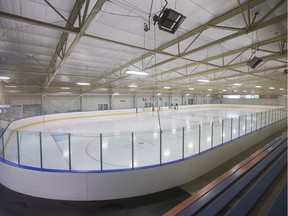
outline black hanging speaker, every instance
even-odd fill
[[[253,69],[255,69],[262,61],[263,60],[255,56],[254,57],[246,62],[246,64],[252,68]]]

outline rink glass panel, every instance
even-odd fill
[[[103,134],[102,139],[102,150],[103,156],[102,158],[103,170],[118,169],[124,169],[131,168],[132,166],[132,133],[125,133],[121,134]]]
[[[160,131],[152,131],[148,132],[135,132],[134,135],[134,167],[141,167],[154,165],[160,163]]]
[[[211,148],[212,146],[212,136],[211,138],[212,130],[212,124],[208,123],[203,123],[202,125],[201,123],[201,127],[200,142],[200,152],[204,151]]]
[[[230,141],[231,139],[232,123],[231,125],[232,120],[230,119],[224,119],[222,125],[223,123],[223,129],[222,133],[223,139],[223,143]]]
[[[194,126],[187,127],[185,128],[184,133],[184,157],[188,157],[199,153],[199,125],[192,125]]]
[[[182,128],[177,128],[179,129],[165,130],[162,133],[162,163],[168,162],[181,159],[183,158],[183,136],[183,132]]]
[[[5,159],[7,160],[15,163],[18,164],[18,148],[17,131],[15,130],[7,129],[4,135],[4,147]]]
[[[232,124],[232,139],[234,139],[238,137],[239,137],[239,132],[240,132],[239,128],[240,129],[239,125],[240,119],[238,118],[233,118],[232,120],[231,118]]]
[[[4,158],[4,137],[3,139],[4,133],[4,128],[0,127],[0,157],[3,158]]]
[[[213,140],[212,146],[214,147],[219,145],[222,144],[222,135],[221,137],[222,131],[222,121],[214,121],[212,125],[213,127],[213,137],[212,142]]]
[[[44,132],[40,135],[42,135],[42,146],[43,150],[42,154],[43,164],[43,168],[50,169],[70,170],[69,169],[69,134],[57,133],[50,133]]]
[[[101,156],[100,135],[86,134],[71,134],[71,169],[74,170],[100,170],[101,168]]]
[[[257,113],[252,113],[251,116],[251,131],[253,131],[257,130],[257,128],[258,124],[256,123],[258,123],[257,120]]]
[[[20,158],[20,164],[22,165],[40,168],[41,166],[41,156],[40,137],[40,132],[20,131],[19,132],[19,138]]]

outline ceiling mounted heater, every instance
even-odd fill
[[[246,64],[252,68],[253,69],[255,69],[262,61],[263,60],[255,56],[254,57],[246,62]]]
[[[185,16],[184,16],[180,13],[174,10],[170,9],[164,7],[160,13],[159,16],[155,15],[154,15],[153,19],[154,23],[155,26],[155,23],[158,23],[159,29],[170,33],[174,34],[182,23],[186,18]]]

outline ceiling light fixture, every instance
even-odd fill
[[[128,85],[128,87],[133,88],[137,88],[138,86],[133,84],[129,84],[131,85]]]
[[[243,84],[237,83],[232,84],[236,86],[241,86]]]
[[[255,86],[255,88],[262,88],[262,86]]]
[[[17,86],[11,85],[9,86],[4,86],[7,88],[17,88]]]
[[[80,82],[79,82],[75,84],[78,84],[76,85],[85,86],[90,86],[90,83]]]
[[[68,87],[61,87],[61,89],[66,90],[71,89]]]
[[[279,90],[284,90],[284,88],[279,88]]]
[[[162,87],[165,89],[171,89],[171,87],[167,86]]]
[[[205,82],[206,83],[210,82],[210,80],[204,79],[200,79],[196,81],[201,82]]]
[[[148,72],[140,71],[138,71],[128,70],[127,72],[126,70],[126,74],[140,75],[145,75],[143,76],[148,75]]]
[[[195,90],[195,88],[189,88],[189,90]]]
[[[275,87],[269,87],[270,91],[271,90],[275,89]]]
[[[8,77],[0,77],[0,80],[7,80],[11,78]]]

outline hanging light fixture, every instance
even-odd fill
[[[153,19],[154,23],[154,26],[157,22],[158,23],[159,29],[170,33],[174,34],[186,18],[186,17],[182,15],[182,14],[174,10],[166,8],[167,4],[168,4],[167,0],[165,0],[166,4],[165,5],[161,11],[159,15],[154,15]]]
[[[149,74],[147,73],[149,72],[139,71],[132,70],[128,70],[127,69],[126,74],[141,75],[143,76],[144,74],[144,76]]]

